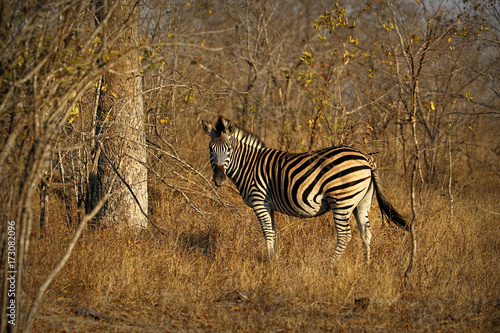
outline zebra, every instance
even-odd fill
[[[338,261],[352,237],[349,220],[350,216],[354,213],[365,250],[366,261],[370,264],[370,243],[372,234],[367,216],[375,193],[382,215],[400,227],[408,231],[409,225],[388,200],[384,192],[377,174],[375,165],[371,157],[354,148],[347,146],[330,147],[306,153],[291,153],[271,148],[266,148],[259,137],[239,127],[231,121],[220,116],[214,128],[204,119],[202,124],[204,131],[209,137],[210,163],[213,170],[213,181],[217,187],[223,186],[228,178],[234,183],[246,205],[252,208],[260,223],[265,241],[268,259],[274,259],[276,245],[275,212],[297,217],[309,218],[319,216],[331,210],[333,214],[335,228],[337,236],[337,241],[332,260]]]

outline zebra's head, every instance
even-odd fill
[[[207,121],[203,120],[202,125],[205,132],[211,139],[209,144],[210,154],[210,160],[213,171],[213,181],[217,187],[223,186],[227,179],[226,173],[231,159],[232,147],[230,138],[234,133],[234,123],[220,117],[215,127],[212,127]]]

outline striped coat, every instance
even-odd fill
[[[371,206],[373,195],[376,194],[380,208],[383,214],[400,227],[408,229],[409,225],[387,200],[375,170],[375,166],[371,158],[360,151],[350,147],[338,147],[326,148],[308,153],[294,154],[266,147],[258,137],[240,128],[230,121],[220,117],[214,128],[206,121],[202,122],[204,130],[210,137],[210,161],[214,172],[213,179],[216,186],[222,186],[228,178],[236,185],[245,203],[253,209],[261,225],[269,259],[274,257],[276,237],[274,212],[277,212],[293,216],[309,218],[321,215],[329,211],[333,212],[334,222],[337,234],[337,243],[333,256],[333,260],[339,260],[351,237],[349,218],[354,213],[365,248],[366,259],[369,263],[371,232],[368,219],[368,212]]]

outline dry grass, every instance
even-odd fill
[[[445,331],[500,331],[500,224],[497,216],[486,210],[498,212],[499,192],[496,184],[469,186],[456,194],[454,218],[450,219],[449,200],[438,185],[429,185],[423,190],[417,225],[418,243],[418,259],[410,278],[402,278],[409,256],[410,245],[408,235],[381,221],[376,204],[370,213],[374,235],[372,243],[372,266],[366,266],[357,228],[353,222],[354,236],[340,263],[332,266],[331,257],[335,244],[331,213],[315,219],[301,219],[277,215],[279,259],[267,263],[260,227],[253,213],[230,188],[213,191],[199,175],[172,164],[164,176],[167,183],[182,190],[191,203],[179,192],[162,183],[153,183],[150,188],[152,216],[158,226],[169,233],[166,237],[152,228],[150,233],[137,235],[127,230],[120,232],[110,229],[88,229],[80,240],[68,264],[55,280],[45,298],[34,328],[37,332],[58,331],[270,331]],[[64,224],[63,202],[52,196],[51,224],[42,237],[33,239],[28,267],[27,293],[33,296],[37,287],[65,250],[73,229]],[[391,171],[385,171],[384,178],[389,197],[407,216],[410,212],[408,182]],[[204,149],[191,163],[207,172]]]

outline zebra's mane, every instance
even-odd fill
[[[246,130],[237,125],[233,121],[233,130],[234,132],[233,137],[239,141],[245,144],[255,147],[261,148],[266,147],[264,143],[257,135]],[[218,134],[220,135],[230,121],[230,120],[220,116],[216,124],[215,128]]]

